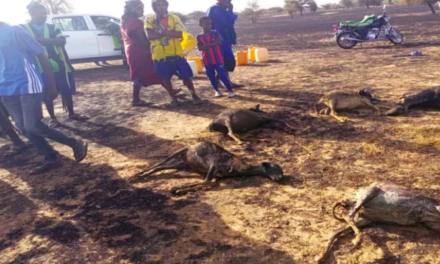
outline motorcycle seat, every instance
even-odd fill
[[[362,27],[366,27],[372,24],[377,20],[377,16],[373,15],[369,15],[371,16],[365,16],[363,20],[361,21],[345,21],[340,23],[340,27],[354,27],[358,28]]]

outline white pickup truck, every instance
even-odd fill
[[[98,61],[121,60],[125,59],[122,54],[122,48],[117,36],[110,33],[105,29],[107,24],[112,23],[120,26],[121,20],[112,16],[98,15],[64,14],[62,15],[52,15],[48,16],[47,23],[56,25],[60,29],[67,40],[66,49],[72,63],[94,62]]]

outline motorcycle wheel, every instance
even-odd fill
[[[349,32],[342,32],[337,38],[337,43],[340,48],[345,49],[351,49],[356,46],[358,42],[356,41],[348,40],[348,39],[351,35],[351,33]]]
[[[398,45],[402,44],[404,40],[403,36],[397,29],[391,28],[389,34],[388,39],[389,37],[390,42],[392,42],[394,44]]]

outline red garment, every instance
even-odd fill
[[[121,26],[121,32],[124,43],[127,60],[130,70],[130,76],[132,81],[138,80],[142,81],[144,86],[148,86],[156,84],[162,84],[162,80],[160,78],[157,74],[153,60],[150,48],[140,43],[134,39],[130,37],[131,32],[138,32],[146,37],[142,21],[136,18],[128,17],[123,22]]]

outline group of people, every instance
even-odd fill
[[[160,83],[166,90],[171,98],[171,106],[178,106],[179,102],[177,96],[181,89],[174,89],[171,80],[174,75],[178,76],[191,93],[194,104],[198,104],[200,100],[195,91],[194,84],[192,80],[193,74],[189,64],[183,56],[183,51],[181,45],[182,35],[186,28],[179,17],[168,13],[169,4],[167,0],[152,0],[152,7],[155,14],[147,17],[144,24],[140,19],[144,14],[144,3],[140,0],[130,0],[126,2],[122,20],[121,31],[133,86],[132,106],[147,106],[148,103],[140,99],[140,88]],[[228,97],[234,97],[233,86],[229,78],[228,72],[233,72],[236,64],[232,48],[236,43],[236,36],[234,25],[237,17],[233,12],[233,6],[230,0],[220,0],[208,10],[206,17],[200,18],[200,25],[204,31],[197,37],[199,49],[203,52],[203,60],[207,74],[215,91],[215,97],[221,97],[223,93],[219,92],[219,79],[223,82],[229,93]]]
[[[54,128],[61,125],[55,115],[54,106],[54,101],[60,93],[63,105],[68,114],[68,119],[83,121],[88,118],[78,114],[74,111],[73,95],[75,91],[75,80],[73,75],[74,71],[64,47],[66,43],[66,39],[56,27],[46,23],[47,11],[44,6],[36,2],[32,2],[27,6],[31,19],[29,23],[19,26],[12,26],[0,21],[0,127],[10,138],[13,143],[12,147],[5,156],[12,156],[27,150],[28,145],[23,142],[17,134],[15,128],[9,120],[9,115],[13,119],[20,133],[27,137],[30,141],[45,158],[45,163],[32,170],[29,174],[39,174],[61,166],[61,159],[58,153],[49,144],[47,139],[66,145],[72,148],[75,160],[80,163],[87,155],[88,149],[87,143],[68,136]],[[49,126],[43,122],[42,105],[43,101],[50,116]]]
[[[70,120],[85,121],[88,117],[75,113],[73,98],[75,87],[74,69],[70,63],[68,55],[65,49],[66,39],[58,28],[51,24],[47,24],[47,9],[37,2],[32,2],[27,6],[31,19],[29,23],[19,26],[11,26],[0,20],[0,129],[8,135],[13,144],[6,156],[18,155],[29,148],[17,134],[23,134],[45,158],[45,162],[32,170],[30,174],[40,174],[61,166],[60,156],[48,143],[48,139],[71,147],[76,161],[80,162],[87,156],[88,148],[87,143],[68,136],[55,129],[61,125],[54,112],[54,101],[59,93]],[[142,87],[159,84],[165,88],[172,100],[170,105],[179,106],[177,96],[181,89],[174,89],[171,80],[174,75],[178,76],[191,93],[194,103],[198,104],[200,100],[195,91],[192,70],[184,57],[180,42],[186,28],[179,17],[168,13],[169,4],[167,0],[152,0],[152,6],[155,14],[147,18],[144,24],[140,19],[144,14],[144,5],[141,0],[127,0],[122,18],[121,33],[130,70],[131,79],[133,83],[132,106],[145,106],[149,104],[139,98]],[[219,89],[219,80],[222,81],[229,93],[228,97],[234,97],[233,87],[237,86],[229,80],[229,73],[234,71],[236,63],[232,48],[236,43],[236,35],[234,25],[237,17],[233,12],[232,0],[219,0],[208,10],[206,17],[200,18],[199,23],[203,30],[197,37],[198,47],[203,53],[203,60],[207,74],[215,91],[216,98],[223,96]],[[43,122],[42,103],[46,105],[50,118],[48,125]],[[16,126],[12,125],[9,116],[14,120]]]

